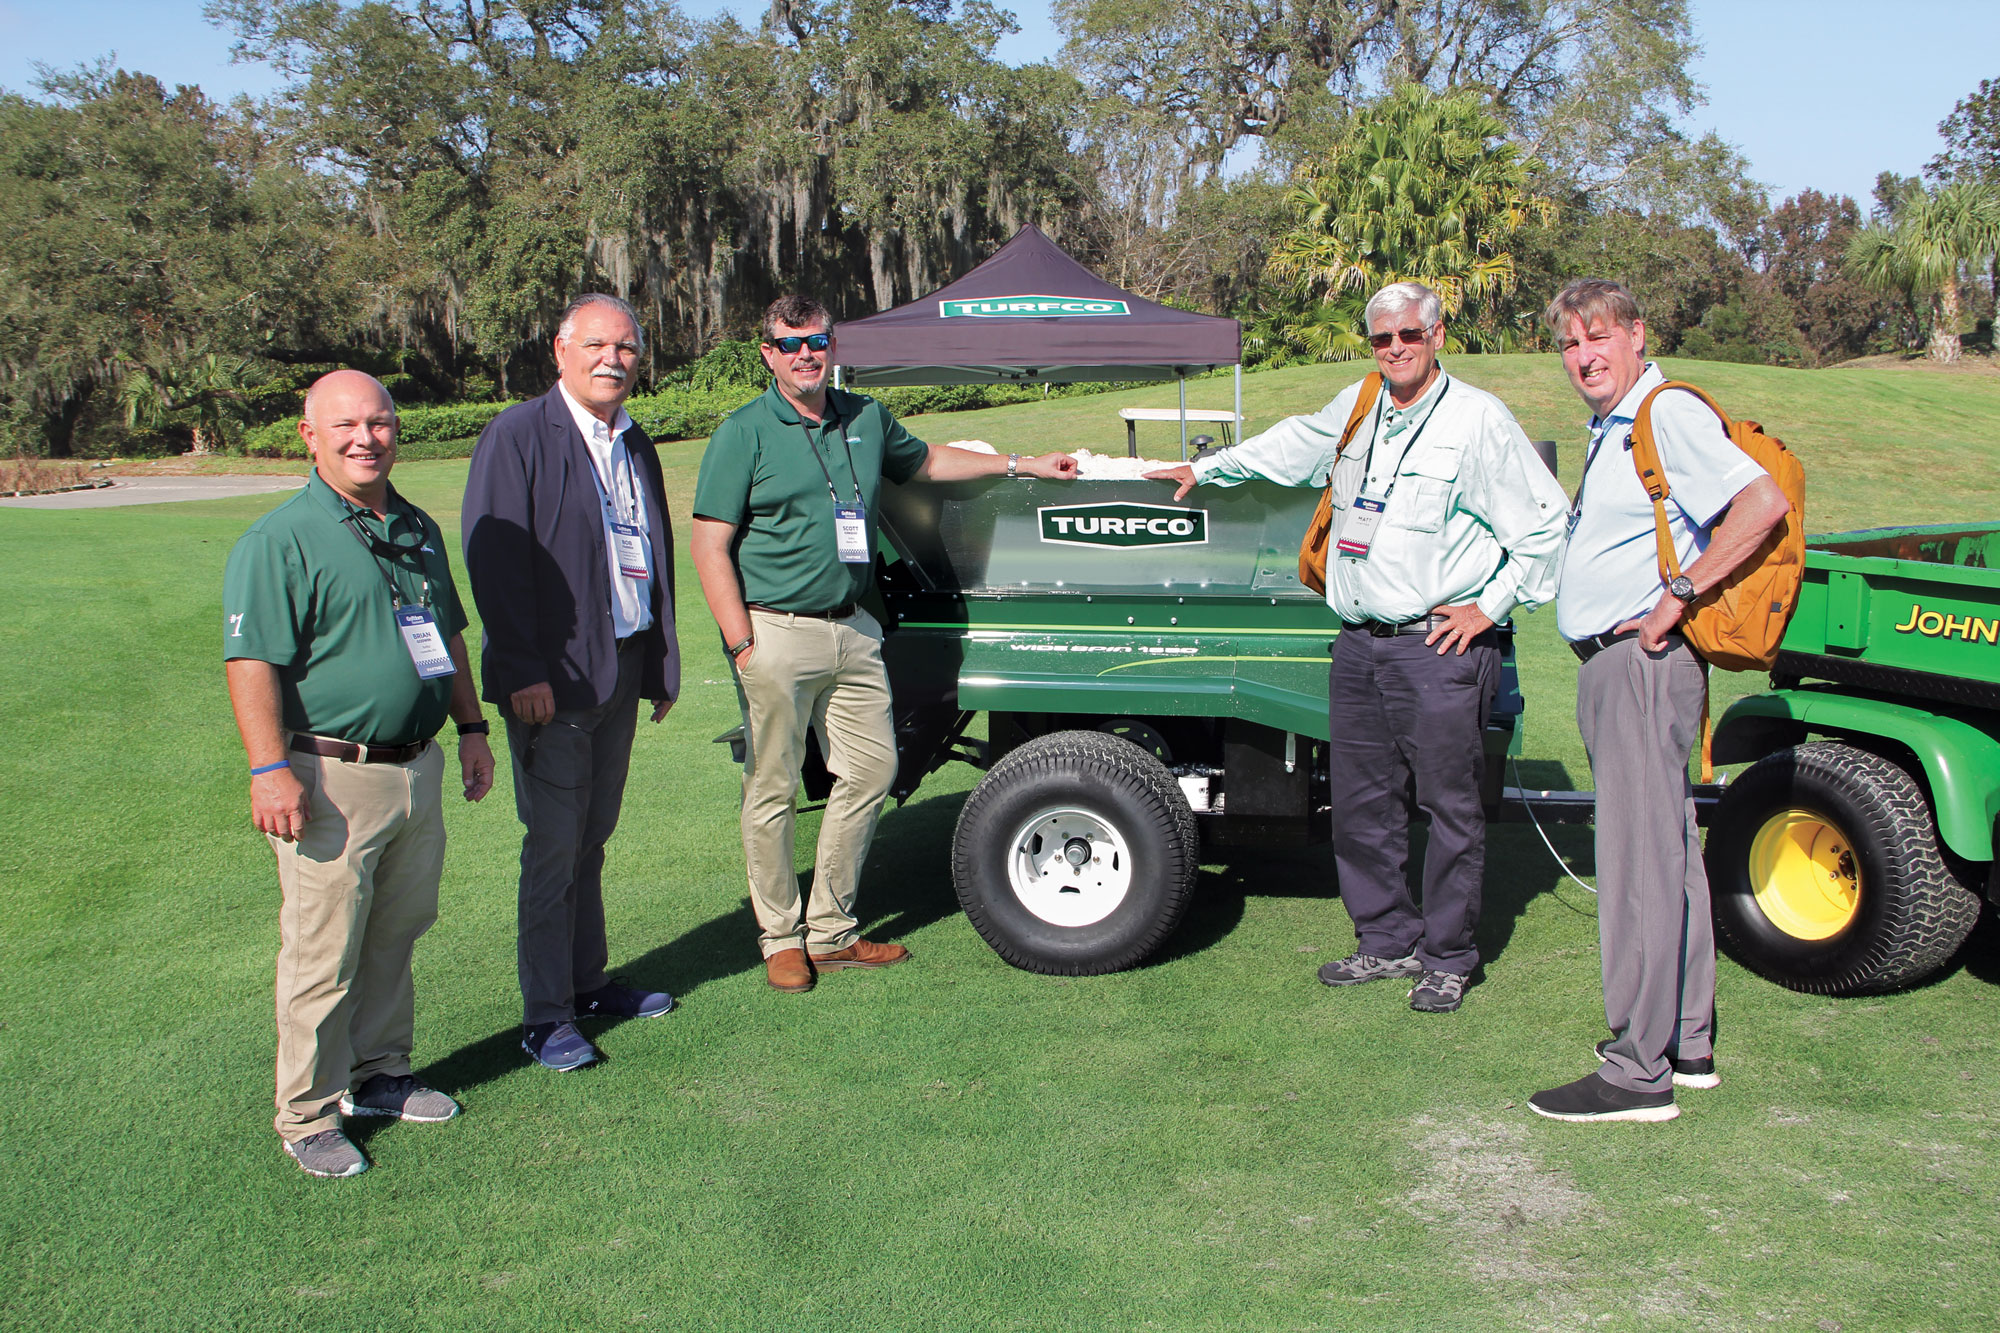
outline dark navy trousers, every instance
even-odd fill
[[[1361,951],[1389,959],[1414,954],[1425,969],[1468,975],[1480,961],[1474,942],[1483,886],[1486,823],[1479,793],[1484,769],[1483,734],[1499,684],[1500,654],[1497,632],[1479,635],[1464,652],[1439,654],[1419,633],[1380,638],[1351,627],[1334,640],[1329,687],[1331,794],[1334,851],[1340,892],[1353,921]],[[1430,824],[1418,904],[1408,889],[1409,825],[1420,811]]]

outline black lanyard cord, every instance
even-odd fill
[[[826,402],[834,424],[840,436],[848,464],[857,507],[864,504],[862,493],[858,483],[858,473],[853,462],[851,448],[847,441],[844,424],[830,392]],[[807,440],[810,452],[821,468],[834,504],[839,506],[837,489],[825,461],[820,456],[814,435],[802,417],[800,421],[802,432]],[[823,436],[825,422],[821,422]]]
[[[382,561],[380,547],[387,547],[395,555],[412,554],[422,549],[427,539],[420,525],[416,539],[413,543],[399,544],[375,537],[373,533],[366,531],[362,512],[343,500],[346,511],[342,523],[370,555],[371,560],[391,594],[393,609],[400,610],[404,603],[394,578]],[[392,516],[395,497],[392,493],[385,505],[384,517],[385,527]],[[428,603],[429,577],[419,573],[423,584],[422,601]]]
[[[1404,446],[1397,462],[1398,472],[1392,476],[1387,490],[1382,497],[1384,505],[1392,495],[1400,475],[1399,469],[1435,415],[1449,389],[1451,381],[1447,377],[1432,406]],[[1368,484],[1374,445],[1381,428],[1381,417],[1378,417],[1376,430],[1372,432],[1368,449],[1362,461],[1361,490],[1365,492]]]

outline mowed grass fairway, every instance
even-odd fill
[[[1354,943],[1324,849],[1239,855],[1206,867],[1191,917],[1161,957],[1121,976],[1059,980],[1009,969],[958,915],[947,872],[950,830],[976,772],[953,764],[883,820],[859,903],[869,937],[908,944],[916,960],[883,973],[835,973],[805,997],[765,987],[742,883],[734,767],[711,739],[735,723],[734,692],[689,566],[679,572],[687,691],[664,725],[642,727],[606,882],[614,969],[682,999],[672,1016],[593,1028],[608,1060],[560,1077],[528,1066],[518,1047],[513,920],[517,829],[507,777],[482,806],[452,802],[441,919],[417,949],[419,1071],[466,1104],[458,1122],[359,1130],[376,1168],[355,1181],[308,1180],[280,1153],[270,1127],[277,891],[270,852],[254,833],[218,656],[222,564],[232,542],[270,498],[94,511],[0,511],[0,828],[0,1324],[33,1330],[1110,1329],[1990,1329],[2000,1322],[1999,965],[1989,924],[1945,977],[1911,993],[1853,1001],[1796,996],[1722,963],[1718,1091],[1682,1093],[1683,1117],[1668,1126],[1556,1125],[1526,1111],[1529,1093],[1587,1072],[1603,1029],[1593,908],[1522,825],[1492,831],[1479,984],[1456,1016],[1413,1015],[1394,984],[1331,992],[1312,973]],[[2000,517],[2000,385],[1903,369],[1814,373],[1683,363],[1726,404],[1786,437],[1808,465],[1813,528]],[[1169,405],[1170,387],[915,421],[925,438],[1123,451],[1120,404]],[[1546,612],[1525,620],[1521,646],[1532,785],[1588,784],[1571,714],[1574,668]],[[1531,435],[1558,438],[1574,485],[1583,417],[1554,357],[1448,358],[1453,370],[1510,400]],[[1365,365],[1262,373],[1245,381],[1253,428],[1324,402]],[[455,538],[465,463],[408,463],[395,480]],[[682,550],[699,443],[664,450]],[[1556,844],[1589,875],[1588,830],[1561,830]],[[1227,405],[1226,379],[1194,385],[1196,406]],[[809,864],[817,815],[801,817],[801,865]]]

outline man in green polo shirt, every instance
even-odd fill
[[[250,768],[252,818],[275,850],[283,898],[276,986],[276,1128],[288,1154],[313,1176],[358,1175],[368,1162],[341,1130],[341,1114],[434,1123],[458,1114],[456,1102],[413,1077],[413,944],[436,917],[444,844],[441,797],[443,757],[432,739],[449,715],[457,720],[464,796],[477,802],[492,786],[494,764],[461,637],[465,622],[437,524],[389,486],[398,419],[382,384],[357,371],[336,371],[308,391],[300,431],[316,464],[304,490],[254,523],[230,552],[225,574],[224,643],[230,697]]]
[[[881,655],[882,628],[858,603],[872,585],[878,493],[883,479],[953,481],[998,474],[1070,479],[1075,459],[1057,452],[1030,459],[931,446],[912,436],[875,400],[829,388],[835,343],[828,311],[811,299],[787,295],[766,308],[761,350],[773,387],[718,426],[703,458],[694,498],[693,561],[736,673],[745,722],[746,754],[742,828],[750,887],[769,984],[787,993],[810,990],[818,972],[893,964],[909,957],[906,948],[862,940],[853,908],[861,866],[897,769],[890,691]],[[825,804],[810,902],[803,904],[793,864],[794,800],[809,729],[819,729],[834,782]]]

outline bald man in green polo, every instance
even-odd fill
[[[278,1040],[275,1126],[287,1153],[309,1175],[344,1178],[366,1170],[367,1160],[341,1130],[342,1114],[436,1123],[458,1114],[458,1104],[413,1076],[412,946],[436,917],[443,854],[442,753],[432,739],[449,717],[457,719],[464,798],[479,801],[492,786],[494,762],[461,635],[465,624],[438,526],[388,484],[396,453],[397,412],[384,386],[359,371],[336,371],[314,383],[299,428],[315,463],[304,491],[256,521],[231,550],[224,579],[224,646],[230,697],[249,763],[252,820],[275,851],[283,896],[276,990]]]

